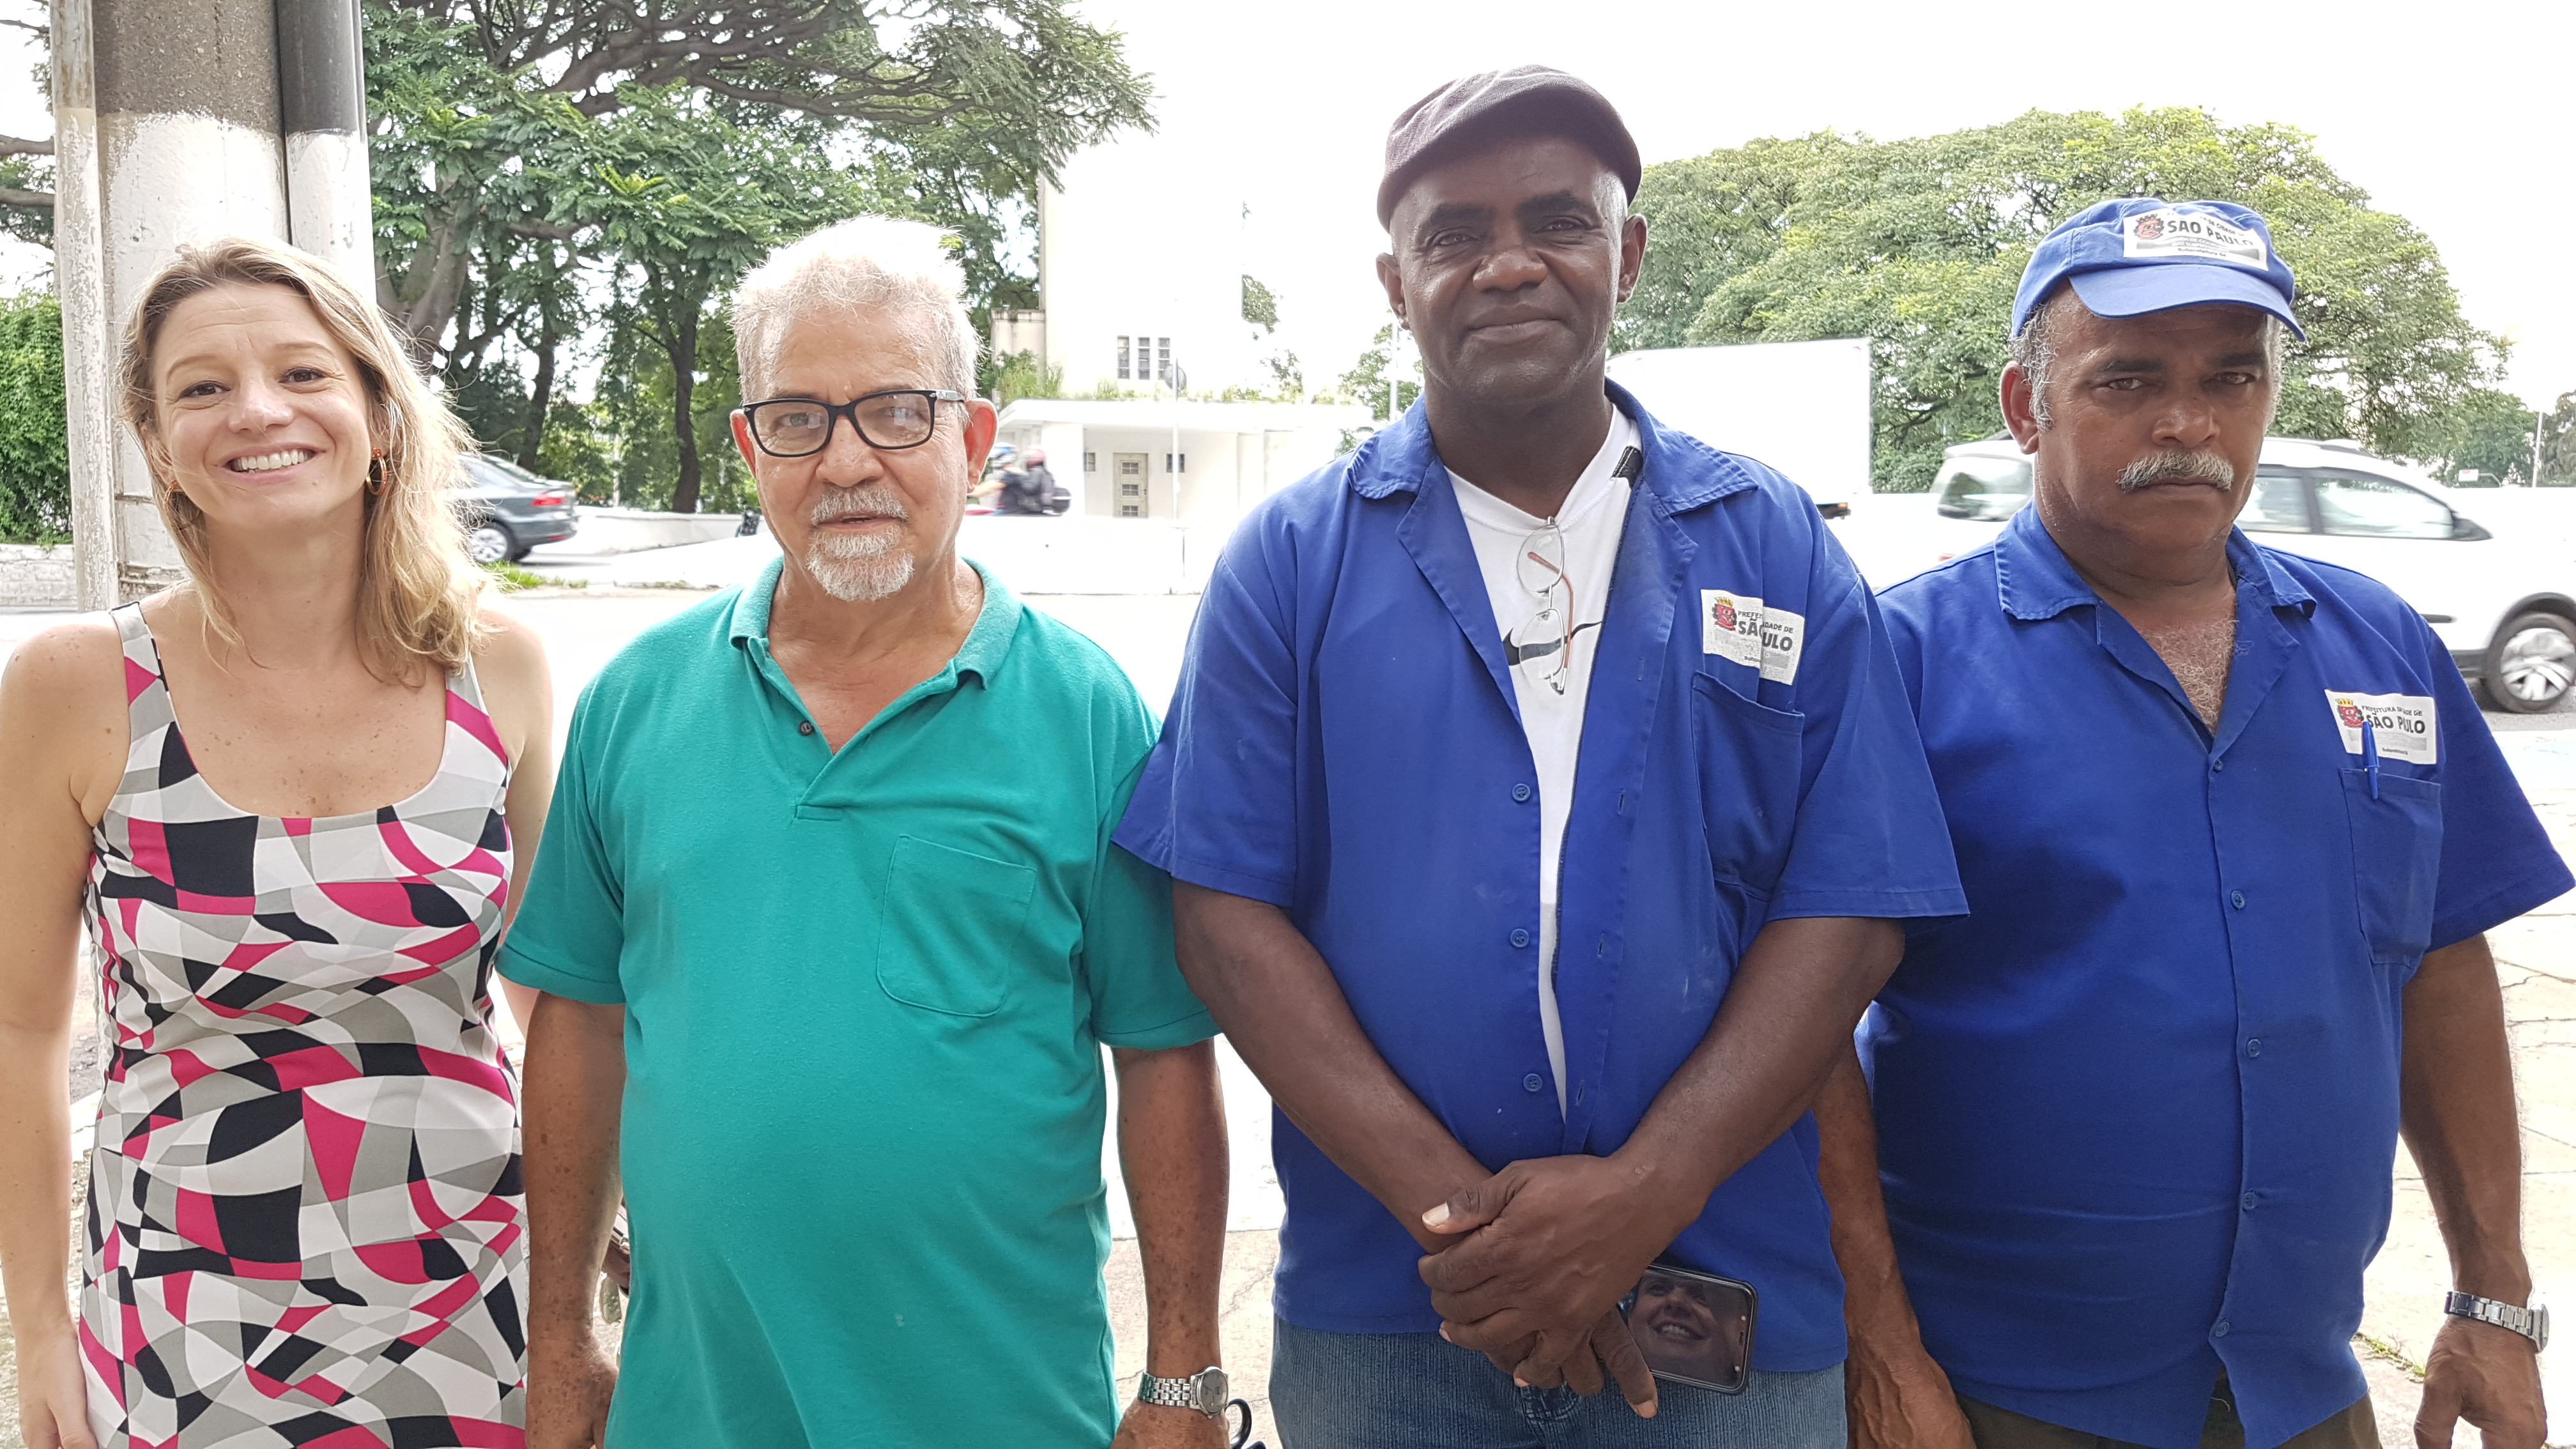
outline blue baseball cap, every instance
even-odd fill
[[[2087,308],[2100,317],[2126,317],[2214,302],[2242,305],[2268,312],[2304,338],[2290,305],[2296,293],[2292,273],[2274,249],[2264,219],[2250,208],[2211,201],[2171,203],[2158,198],[2126,198],[2100,202],[2053,230],[2038,246],[2026,269],[2015,300],[2011,336],[2019,337],[2032,311],[2064,279]]]

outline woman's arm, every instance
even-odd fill
[[[504,810],[515,855],[503,931],[518,911],[536,855],[555,781],[553,683],[543,644],[533,629],[508,614],[487,608],[482,615],[489,632],[475,662],[488,713],[509,754],[512,772]],[[538,991],[501,978],[501,990],[522,1042],[532,1022]]]
[[[64,1295],[71,1226],[67,1059],[74,1006],[84,883],[91,857],[90,830],[113,795],[126,736],[117,635],[102,617],[57,627],[24,642],[0,674],[0,1270],[18,1346],[20,1430],[29,1449],[92,1449],[73,1315]]]

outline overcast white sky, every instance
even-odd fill
[[[2576,387],[2576,98],[2576,4],[2463,0],[2436,5],[2324,0],[1993,6],[1842,0],[1838,3],[1404,3],[1400,0],[1304,0],[1292,5],[1217,5],[1198,0],[1082,0],[1086,17],[1125,31],[1132,60],[1157,79],[1161,133],[1176,155],[1173,186],[1232,185],[1253,208],[1259,275],[1283,296],[1283,327],[1317,381],[1345,368],[1384,313],[1369,261],[1384,244],[1372,207],[1386,127],[1399,109],[1450,76],[1530,60],[1556,65],[1589,79],[1621,107],[1649,163],[1823,127],[1893,139],[2000,121],[2030,109],[2115,111],[2137,104],[2199,104],[2230,122],[2277,120],[2313,132],[2330,164],[2433,237],[2474,323],[2517,338],[2510,387],[2538,404]],[[1138,224],[1150,229],[1153,205],[1140,197]]]
[[[2351,0],[1979,7],[1859,0],[1830,3],[1407,3],[1402,0],[1310,0],[1258,7],[1192,0],[1079,0],[1087,17],[1125,31],[1132,60],[1155,76],[1172,187],[1228,187],[1253,209],[1251,268],[1283,295],[1285,334],[1317,381],[1344,368],[1383,315],[1369,263],[1383,242],[1371,205],[1386,125],[1400,108],[1450,75],[1536,59],[1587,77],[1622,107],[1649,162],[1826,127],[1896,138],[2000,121],[2030,108],[2118,110],[2134,104],[2201,104],[2228,121],[2278,120],[2313,132],[2330,163],[2434,238],[2473,322],[2517,339],[2510,387],[2537,404],[2576,387],[2576,100],[2576,7],[2563,0],[2452,0],[2440,5]],[[51,124],[17,32],[0,30],[0,134],[44,134]],[[1139,265],[1159,250],[1225,242],[1157,234],[1151,196],[1136,205]],[[0,286],[23,279],[42,259],[0,255]],[[0,12],[35,17],[32,0],[0,0]]]

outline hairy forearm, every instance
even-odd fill
[[[1429,1250],[1445,1249],[1452,1241],[1427,1232],[1419,1215],[1488,1175],[1488,1170],[1451,1136],[1386,1063],[1358,1023],[1327,964],[1281,910],[1265,903],[1175,882],[1178,957],[1188,981],[1284,1113],[1339,1167],[1379,1200]]]
[[[1162,1377],[1183,1377],[1220,1362],[1217,1320],[1228,1205],[1228,1148],[1213,1042],[1159,1051],[1115,1050],[1120,1090],[1118,1128],[1122,1168],[1136,1222],[1147,1304],[1146,1371]]]
[[[2532,1284],[2520,1237],[2521,1151],[2508,1034],[2493,958],[2483,935],[2428,953],[2403,995],[2402,1132],[2424,1181],[2452,1260],[2455,1286],[2464,1291],[2516,1304],[2527,1302]]]
[[[1891,973],[1902,952],[1902,930],[1891,921],[1831,917],[1775,921],[1763,930],[1743,956],[1711,1029],[1658,1095],[1636,1131],[1613,1157],[1664,1186],[1657,1196],[1669,1204],[1675,1234],[1694,1220],[1715,1188],[1804,1114],[1837,1061],[1850,1052],[1850,1035],[1867,1003]]]
[[[530,1343],[535,1353],[592,1332],[597,1279],[619,1196],[617,1157],[624,1069],[622,1009],[541,995],[529,1026],[523,1137],[529,1208]]]

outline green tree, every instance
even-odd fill
[[[1341,399],[1370,406],[1373,417],[1383,422],[1403,412],[1419,395],[1421,388],[1418,358],[1401,375],[1391,371],[1396,324],[1391,321],[1379,327],[1370,344],[1338,379],[1334,391]]]
[[[1828,135],[1769,141],[1650,169],[1636,206],[1653,224],[1644,277],[1617,334],[1620,347],[1869,337],[1876,363],[1874,483],[1883,490],[1924,488],[1945,446],[1995,431],[2011,301],[2032,248],[2055,225],[2097,201],[2126,194],[2237,201],[2264,213],[2302,288],[2297,306],[2308,339],[2292,348],[2278,432],[2363,439],[2382,452],[2425,457],[2456,427],[2449,413],[2496,374],[2503,346],[2465,321],[2433,245],[2401,217],[2368,208],[2366,194],[2331,170],[2304,132],[2272,124],[2226,127],[2195,108],[2139,109],[2119,115],[2030,113],[2001,125],[1890,143]]]
[[[2460,470],[2475,470],[2479,475],[2473,486],[2526,486],[2531,482],[2535,426],[2541,419],[2518,398],[2494,388],[2472,388],[2444,415],[2444,425],[2423,457],[2431,473],[2443,483],[2456,484]]]
[[[892,168],[906,186],[869,188],[960,234],[971,284],[997,295],[1024,277],[1015,255],[1036,185],[1076,150],[1122,127],[1148,125],[1149,84],[1126,64],[1119,35],[1076,21],[1064,0],[797,0],[748,8],[712,0],[678,0],[641,8],[620,0],[368,0],[367,39],[384,302],[426,352],[456,325],[473,277],[493,271],[475,258],[499,234],[565,240],[565,204],[591,185],[563,153],[582,151],[581,121],[608,123],[684,90],[738,117],[798,118],[864,152],[861,168]]]
[[[50,292],[0,299],[0,542],[59,543],[70,538],[70,497],[64,367],[60,309]]]
[[[1248,273],[1241,276],[1241,301],[1240,314],[1244,320],[1262,328],[1265,334],[1276,330],[1279,322],[1279,310],[1276,296],[1270,288]]]

